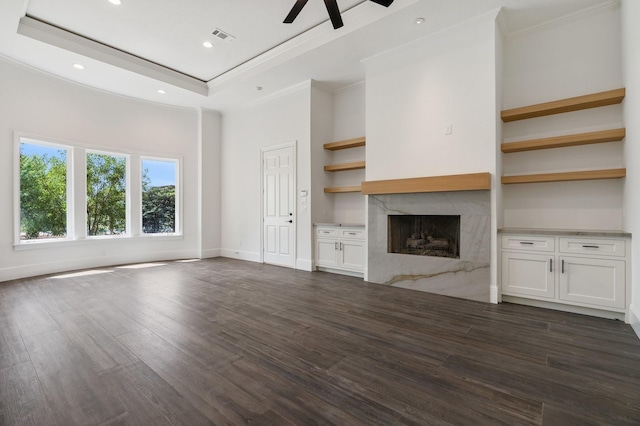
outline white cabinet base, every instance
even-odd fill
[[[523,234],[515,235],[503,235],[501,239],[501,290],[502,300],[554,309],[628,321],[628,303],[630,299],[629,270],[630,237],[610,238],[606,236],[534,235]]]
[[[541,300],[522,297],[506,295],[503,294],[501,300],[502,302],[519,304],[572,313],[622,321],[627,322],[626,316],[624,312],[619,312],[590,308],[579,305],[574,305],[566,303],[559,303]]]
[[[317,226],[315,234],[315,265],[317,270],[334,273],[358,277],[364,277],[364,272],[366,261],[366,233],[364,228],[356,227],[348,227],[323,225]]]

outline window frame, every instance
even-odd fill
[[[156,238],[164,236],[182,236],[182,206],[181,187],[182,159],[173,157],[165,157],[144,155],[140,155],[139,162],[139,167],[140,171],[139,178],[140,189],[139,193],[140,217],[139,226],[140,232],[140,236],[147,238]],[[145,233],[143,225],[143,197],[142,180],[144,171],[143,164],[145,160],[155,161],[170,162],[175,164],[175,220],[175,229],[173,233]]]
[[[73,247],[78,245],[115,244],[119,241],[140,241],[150,238],[168,241],[184,239],[183,230],[183,199],[182,195],[183,169],[183,155],[160,155],[149,152],[140,152],[95,146],[31,134],[14,130],[13,181],[13,250],[17,251],[64,247]],[[67,238],[20,240],[20,147],[23,142],[66,150],[67,183],[67,209],[66,214]],[[87,174],[86,163],[87,153],[126,157],[126,233],[119,235],[108,235],[88,236],[86,207],[87,199]],[[142,159],[176,162],[176,224],[174,233],[146,234],[142,228]]]
[[[74,231],[73,212],[75,207],[73,198],[74,188],[73,158],[74,154],[74,147],[71,145],[62,141],[50,138],[29,135],[16,132],[14,136],[14,169],[13,202],[14,230],[14,247],[23,247],[35,245],[54,244],[67,242],[74,239]],[[62,238],[21,240],[21,171],[20,164],[21,146],[23,143],[27,144],[53,148],[65,151],[66,181],[66,236]]]

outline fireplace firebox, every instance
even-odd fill
[[[454,258],[460,259],[460,215],[388,215],[388,253]]]

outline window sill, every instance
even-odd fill
[[[94,236],[76,240],[68,239],[35,240],[23,241],[13,245],[14,251],[20,251],[44,249],[67,247],[73,247],[87,245],[116,244],[122,242],[146,242],[152,240],[171,241],[184,240],[183,234],[144,234],[139,236]]]

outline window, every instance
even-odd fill
[[[19,237],[20,241],[66,238],[68,233],[67,228],[68,219],[67,214],[67,200],[68,148],[20,138],[19,167],[20,183],[19,212]]]
[[[57,245],[94,244],[100,240],[144,237],[149,236],[168,240],[181,238],[181,190],[180,159],[155,157],[151,152],[148,156],[118,151],[104,151],[58,141],[41,139],[22,134],[16,133],[14,155],[13,234],[15,250],[29,250],[53,243]]]
[[[126,234],[126,225],[127,213],[126,209],[127,191],[126,181],[127,163],[127,157],[120,155],[90,152],[86,156],[87,196],[86,202],[87,216],[87,236],[116,235]]]
[[[142,159],[142,229],[143,233],[148,234],[176,233],[176,204],[177,195],[176,191],[177,171],[177,161],[171,160]]]

